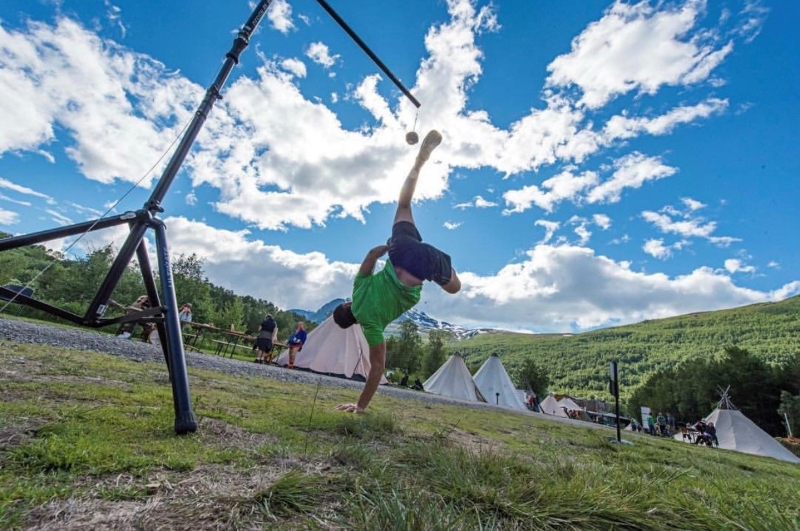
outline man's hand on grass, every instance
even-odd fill
[[[340,411],[359,413],[364,413],[365,409],[361,408],[356,404],[341,404],[334,408]]]

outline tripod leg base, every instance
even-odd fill
[[[197,430],[197,423],[194,415],[192,411],[189,411],[181,415],[176,416],[175,425],[175,430],[176,434],[181,435],[193,433]]]

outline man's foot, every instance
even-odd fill
[[[431,130],[424,139],[421,145],[417,159],[422,162],[427,161],[433,151],[442,141],[442,134],[435,130]]]

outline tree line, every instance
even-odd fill
[[[13,284],[32,287],[36,299],[75,314],[83,315],[116,256],[116,252],[112,245],[91,250],[82,256],[70,257],[40,245],[33,245],[0,253],[0,285]],[[209,324],[228,329],[232,324],[238,331],[255,332],[267,313],[271,313],[279,326],[278,341],[285,341],[294,330],[298,321],[303,320],[302,316],[280,309],[271,302],[247,295],[241,296],[228,289],[211,283],[204,274],[202,261],[196,254],[175,256],[172,261],[173,280],[178,304],[192,303],[194,322]],[[123,306],[128,306],[145,292],[142,276],[138,263],[134,260],[127,266],[111,296],[112,300]],[[55,316],[27,307],[18,310],[20,315],[41,320],[59,321]],[[122,315],[122,310],[111,304],[105,316]],[[315,327],[315,323],[306,323],[309,332]],[[105,331],[115,332],[116,325]],[[0,233],[0,238],[8,237],[8,234]],[[156,270],[156,284],[160,287]]]

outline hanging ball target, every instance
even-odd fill
[[[413,145],[417,143],[419,140],[418,134],[414,131],[413,131],[406,133],[406,141],[409,145]]]

